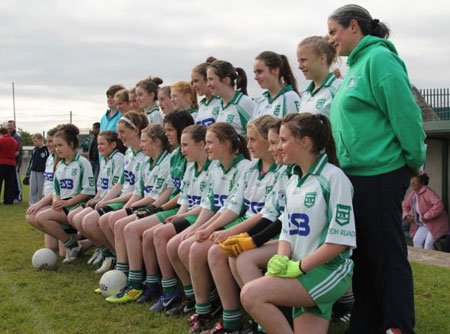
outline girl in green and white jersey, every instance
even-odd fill
[[[262,89],[267,89],[257,103],[253,117],[254,119],[263,115],[269,115],[276,118],[282,118],[289,113],[298,113],[300,106],[300,98],[298,93],[296,80],[293,74],[288,60],[285,55],[280,55],[271,51],[264,51],[257,56],[254,62],[254,77]]]
[[[231,124],[236,130],[239,135],[246,136],[246,127],[249,120],[252,119],[255,106],[255,104],[247,95],[247,77],[245,71],[241,68],[235,68],[231,63],[220,60],[215,60],[207,67],[207,85],[213,95],[218,96],[222,99],[221,104],[222,109],[217,117],[216,122],[223,122]]]
[[[191,79],[192,85],[196,92],[199,97],[203,96],[199,103],[199,107],[198,112],[196,119],[196,124],[200,124],[207,127],[215,122],[219,114],[222,107],[221,104],[221,100],[218,96],[214,96],[211,92],[207,85],[207,69],[208,65],[216,59],[213,57],[209,57],[206,62],[198,65],[193,69],[191,75]]]
[[[313,36],[305,39],[300,42],[297,49],[297,57],[300,69],[307,80],[312,80],[307,89],[302,94],[302,98],[300,106],[300,113],[306,112],[314,114],[323,114],[328,117],[330,116],[330,106],[333,99],[343,80],[337,78],[330,70],[330,66],[335,62],[337,57],[335,49],[328,42],[326,38],[318,36]]]
[[[149,124],[158,124],[162,125],[164,116],[160,110],[157,104],[158,98],[158,93],[159,85],[163,83],[162,79],[156,77],[152,77],[141,81],[137,83],[136,88],[136,100],[139,107],[143,110],[147,117]]]
[[[176,111],[188,111],[193,118],[195,123],[198,111],[198,106],[196,94],[194,89],[190,83],[185,81],[179,81],[171,86],[171,100],[174,106]]]
[[[67,249],[66,256],[64,262],[70,262],[75,260],[82,248],[81,244],[75,240],[65,232],[65,227],[69,222],[68,214],[79,206],[91,196],[95,195],[95,183],[91,165],[87,159],[79,155],[76,151],[79,143],[78,138],[79,131],[77,127],[71,124],[67,124],[59,126],[54,138],[57,156],[61,159],[56,168],[54,175],[54,190],[52,202],[52,207],[37,214],[33,222],[29,221],[36,228],[62,241]]]

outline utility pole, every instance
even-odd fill
[[[14,82],[12,82],[12,88],[13,104],[13,109],[14,121],[16,125],[16,117],[15,102],[15,95]]]
[[[72,124],[72,111],[70,111],[70,124]]]

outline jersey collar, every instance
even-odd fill
[[[263,163],[261,159],[258,159],[258,161],[256,165],[257,170],[259,171],[258,176],[258,180],[262,180],[267,174],[271,172],[275,172],[278,168],[279,166],[274,163],[272,164],[266,172],[262,172]]]
[[[269,91],[265,91],[263,94],[267,99],[269,103],[270,104],[271,104],[280,96],[289,91],[292,91],[293,89],[291,85],[285,85],[277,94],[277,95],[272,98],[270,98],[270,94]]]
[[[311,82],[306,90],[306,91],[310,93],[311,96],[315,96],[322,88],[323,87],[330,87],[335,80],[337,79],[335,75],[333,73],[329,73],[318,89],[314,90],[315,86],[314,81]]]
[[[119,151],[116,149],[112,151],[108,157],[109,158],[105,158],[105,161],[108,161]]]
[[[66,165],[68,165],[74,161],[77,161],[79,159],[80,155],[79,153],[76,153],[73,159],[68,163],[67,163],[65,159],[63,159],[60,161]]]
[[[142,151],[141,147],[139,150],[135,152],[133,148],[131,146],[130,149],[134,157],[141,152],[142,152]]]
[[[244,154],[240,154],[234,158],[229,168],[226,171],[225,169],[221,162],[219,162],[219,164],[222,169],[224,173],[225,174],[226,174],[235,166],[241,161],[245,159],[246,158],[242,155]]]
[[[147,111],[146,110],[146,115],[149,115],[159,110],[160,109],[156,106],[152,108]]]
[[[107,119],[110,120],[116,117],[120,112],[116,109],[114,111],[112,116],[110,117],[108,116],[111,110],[112,109],[108,108],[105,115],[106,115]]]
[[[318,157],[314,163],[312,164],[308,170],[307,174],[303,176],[300,167],[296,166],[293,167],[292,171],[292,175],[298,175],[299,179],[298,180],[297,187],[301,187],[304,182],[305,182],[309,175],[320,175],[321,172],[328,161],[327,155],[324,153],[319,156]]]
[[[207,106],[214,100],[220,98],[216,96],[212,96],[212,98],[208,101],[206,97],[202,98],[199,103],[202,105]]]
[[[168,154],[168,152],[167,151],[163,151],[156,159],[155,162],[155,166],[152,167],[153,161],[154,160],[150,157],[149,159],[150,164],[150,170],[155,167],[159,165]]]
[[[195,172],[195,177],[198,177],[202,172],[207,170],[209,167],[211,163],[212,162],[208,159],[206,159],[206,160],[203,166],[202,166],[201,170],[198,171],[197,166],[198,168],[198,164],[196,163],[194,164]]]
[[[243,96],[243,93],[241,91],[237,90],[235,93],[235,94],[232,99],[228,102],[226,106],[223,105],[223,99],[221,99],[221,101],[222,109],[224,110],[230,106],[232,104],[237,104],[242,96]]]

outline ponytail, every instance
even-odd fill
[[[237,74],[236,84],[236,88],[240,90],[244,95],[248,95],[247,90],[247,77],[245,72],[242,68],[238,67],[235,69]]]
[[[208,64],[208,68],[212,68],[214,72],[220,79],[222,82],[224,78],[229,77],[230,79],[230,84],[234,89],[236,84],[236,88],[240,90],[243,94],[247,95],[247,77],[245,71],[241,68],[236,68],[230,63],[226,61],[219,60],[215,60],[210,64]]]
[[[332,134],[331,127],[331,123],[325,115],[321,114],[302,113],[300,114],[289,114],[284,117],[282,121],[282,125],[288,127],[294,137],[299,139],[306,136],[310,138],[313,144],[313,153],[320,154],[324,150],[328,157],[328,161],[338,167],[340,166],[336,153],[335,143]]]
[[[242,154],[246,159],[250,160],[250,154],[247,147],[247,141],[245,137],[238,135],[235,129],[231,124],[223,122],[216,122],[208,127],[207,131],[213,132],[219,140],[221,142],[230,141],[231,145],[231,153]]]
[[[248,160],[252,159],[251,158],[249,151],[247,147],[247,141],[245,137],[241,135],[238,135],[239,144],[238,149],[239,154],[241,154]]]

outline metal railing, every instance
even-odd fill
[[[420,89],[419,91],[422,98],[422,103],[421,107],[424,112],[424,107],[432,108],[433,115],[427,115],[431,117],[424,117],[424,121],[446,121],[450,120],[450,88],[442,88],[440,89]]]

